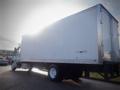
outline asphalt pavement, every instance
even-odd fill
[[[114,84],[106,82],[99,81],[86,79],[81,78],[80,82],[75,82],[71,80],[64,80],[60,83],[58,83],[52,82],[47,79],[47,76],[46,76],[33,72],[27,73],[29,72],[23,71],[19,71],[13,72],[11,71],[9,66],[0,66],[0,90],[120,90],[120,85],[116,84]]]

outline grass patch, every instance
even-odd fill
[[[99,79],[100,80],[104,80],[104,77],[102,76],[98,73],[94,72],[90,72],[90,78]],[[120,82],[120,75],[119,77],[111,79],[110,81],[116,82]],[[103,74],[102,72],[101,74]]]
[[[101,75],[95,72],[91,72],[90,74],[90,78],[100,79],[104,79]]]
[[[120,82],[120,75],[119,77],[112,79],[111,80],[111,81]]]

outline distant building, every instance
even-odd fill
[[[0,56],[6,57],[9,56],[13,56],[14,55],[14,51],[12,50],[0,50]]]

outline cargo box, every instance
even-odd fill
[[[68,63],[87,64],[100,64],[106,61],[110,62],[114,62],[118,61],[119,55],[119,51],[118,32],[118,21],[100,4],[69,16],[61,20],[60,20],[48,27],[41,33],[36,36],[33,37],[29,36],[23,36],[22,40],[21,49],[21,62],[40,62],[59,63]]]

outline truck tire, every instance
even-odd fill
[[[58,66],[56,65],[50,65],[48,72],[48,76],[49,80],[53,81],[58,82],[62,81],[62,77],[61,72]]]

